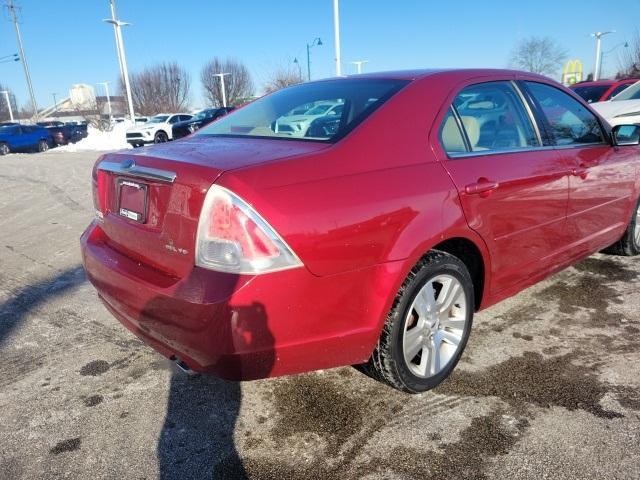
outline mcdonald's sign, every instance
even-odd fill
[[[566,85],[572,85],[579,82],[583,81],[583,65],[581,61],[577,59],[573,60],[569,60],[565,65],[562,78],[562,83]]]

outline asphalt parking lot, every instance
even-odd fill
[[[92,217],[90,172],[97,153],[50,153],[33,155],[11,155],[0,159],[0,474],[1,479],[68,478],[187,479],[191,478],[312,479],[526,479],[640,479],[640,260],[596,255],[503,303],[477,315],[467,350],[453,377],[431,393],[410,396],[393,391],[348,368],[240,384],[207,377],[187,377],[121,327],[101,305],[81,268],[78,238]]]

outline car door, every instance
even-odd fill
[[[13,143],[13,148],[21,150],[26,149],[30,145],[29,130],[29,126],[17,126],[15,133],[14,131]]]
[[[569,169],[566,161],[558,157],[552,149],[543,145],[535,119],[515,82],[507,80],[470,84],[459,90],[441,121],[436,149],[457,188],[464,213],[470,227],[482,236],[491,254],[492,294],[526,282],[532,276],[552,267],[566,243],[566,214],[568,199],[568,181]]]
[[[569,200],[567,226],[571,245],[576,254],[593,252],[617,241],[628,224],[634,187],[637,149],[624,147],[614,148],[596,115],[580,102],[560,89],[548,84],[528,81],[525,85],[544,119],[544,127],[555,146],[558,157],[571,165],[572,174],[569,181]]]

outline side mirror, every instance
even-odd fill
[[[614,145],[619,146],[640,145],[640,126],[634,125],[618,125],[612,128],[612,132],[614,143]]]

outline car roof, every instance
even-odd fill
[[[437,69],[419,69],[376,72],[350,75],[340,78],[355,79],[361,78],[382,79],[417,80],[428,77],[434,77],[444,75],[458,79],[472,78],[483,76],[504,75],[513,76],[511,75],[524,76],[531,78],[538,78],[546,81],[553,80],[548,77],[528,72],[508,69],[474,68],[439,68]],[[335,80],[336,77],[323,79],[326,80]]]

